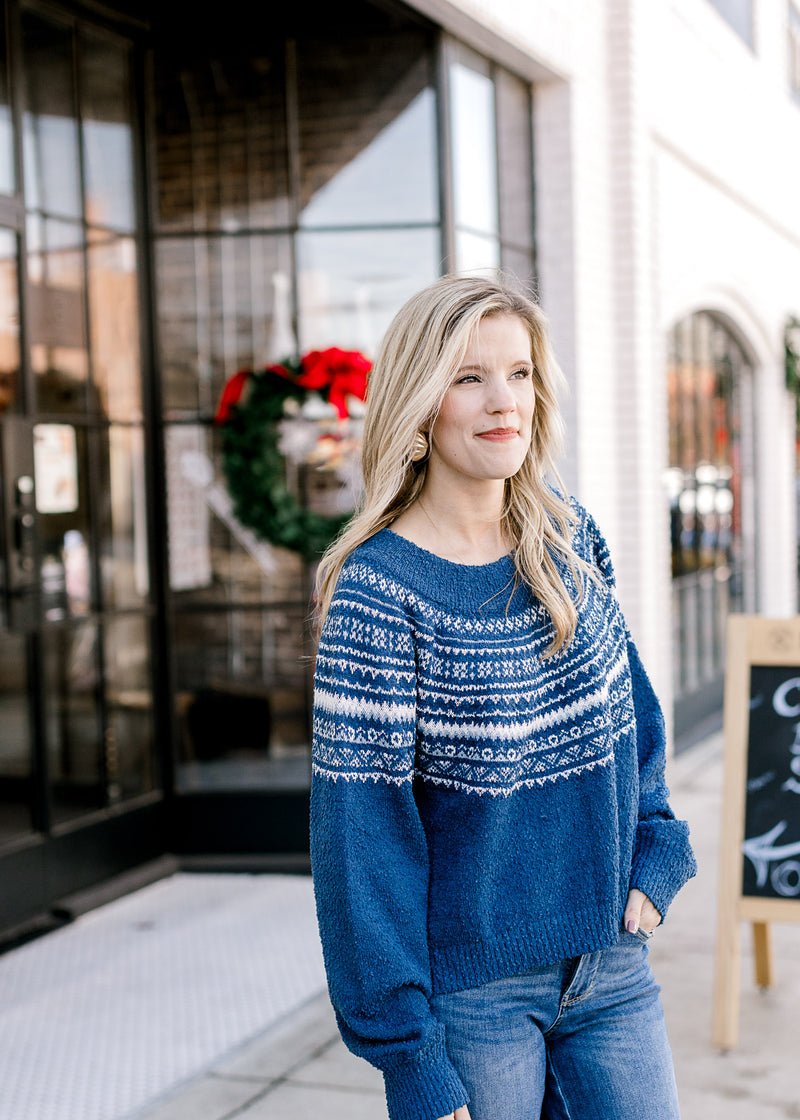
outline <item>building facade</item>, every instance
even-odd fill
[[[306,844],[311,640],[307,623],[311,568],[300,555],[257,539],[232,514],[214,416],[223,386],[232,373],[332,345],[373,356],[382,331],[406,296],[444,272],[503,269],[540,295],[570,387],[565,481],[596,515],[612,546],[624,608],[680,741],[720,707],[725,618],[730,610],[786,615],[796,610],[795,403],[785,386],[785,331],[800,309],[800,212],[794,200],[800,154],[797,5],[792,1],[582,0],[537,3],[358,0],[271,16],[269,36],[250,6],[233,0],[224,21],[194,18],[191,26],[144,0],[101,4],[8,0],[0,61],[0,447],[3,474],[0,545],[0,860],[7,885],[0,922],[6,930],[46,911],[74,891],[165,851],[218,856],[302,852]]]

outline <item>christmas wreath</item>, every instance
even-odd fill
[[[312,351],[296,362],[290,359],[257,371],[241,370],[225,383],[215,418],[222,431],[222,455],[223,469],[237,519],[262,539],[315,560],[321,554],[351,516],[360,479],[359,456],[363,409],[370,363],[361,353],[331,348],[324,351]],[[341,512],[326,514],[310,509],[303,499],[304,471],[309,467],[335,472],[341,485],[339,501]]]

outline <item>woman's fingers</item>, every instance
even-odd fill
[[[625,929],[632,933],[636,933],[639,927],[650,933],[661,921],[661,915],[647,896],[641,891],[634,888],[629,892],[623,918],[623,924]]]
[[[470,1114],[467,1106],[462,1106],[457,1108],[454,1113],[449,1114],[445,1117],[438,1118],[441,1120],[470,1120]]]

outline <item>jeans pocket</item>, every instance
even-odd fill
[[[629,937],[637,940],[640,944],[647,945],[653,936],[653,931],[647,931],[640,927],[634,932],[632,932],[625,929],[622,932]]]

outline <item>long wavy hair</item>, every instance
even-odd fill
[[[556,398],[565,381],[552,353],[545,316],[535,302],[507,283],[472,277],[446,276],[412,297],[395,316],[384,337],[370,376],[362,448],[364,491],[359,509],[321,559],[317,575],[318,625],[324,623],[341,569],[355,548],[396,519],[418,499],[426,481],[427,465],[410,460],[416,433],[430,430],[481,319],[506,313],[517,317],[530,333],[535,401],[530,448],[519,471],[505,481],[502,521],[505,534],[514,545],[515,571],[549,612],[555,633],[546,655],[560,651],[573,637],[577,620],[576,606],[593,571],[572,549],[575,515],[566,498],[554,459],[562,447],[563,425]],[[569,592],[558,563],[560,557],[572,574],[573,592]]]

